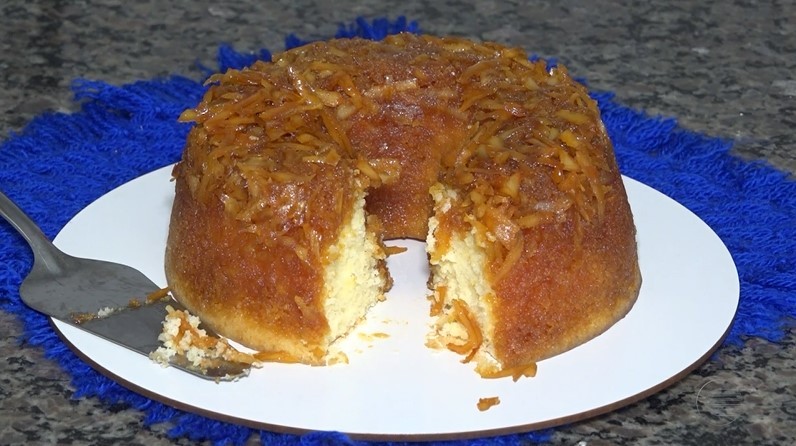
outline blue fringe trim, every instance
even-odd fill
[[[739,345],[746,336],[756,336],[778,342],[796,314],[796,184],[786,174],[759,162],[745,162],[729,154],[731,142],[683,130],[674,119],[654,118],[614,102],[612,93],[593,93],[598,102],[623,172],[669,195],[696,213],[718,233],[729,249],[737,265],[741,282],[741,301],[735,322],[725,343]],[[14,135],[0,147],[0,187],[38,222],[49,237],[53,237],[73,215],[106,192],[142,174],[178,160],[189,126],[175,122],[182,110],[198,103],[205,89],[200,83],[181,76],[116,86],[96,81],[78,80],[73,83],[75,98],[83,104],[80,112],[70,115],[50,113],[35,118],[20,135]],[[19,342],[43,348],[46,354],[72,375],[76,398],[95,397],[109,404],[126,404],[145,413],[145,425],[172,422],[171,436],[212,442],[217,445],[242,445],[256,430],[186,413],[135,394],[99,374],[76,357],[55,335],[46,318],[22,305],[17,288],[33,262],[25,242],[8,225],[0,224],[0,309],[18,316],[25,328]],[[419,32],[418,24],[401,17],[393,21],[357,19],[354,23],[340,25],[336,38],[357,36],[376,40],[400,31]],[[319,432],[300,436],[259,431],[263,445],[365,445],[336,432]],[[268,50],[244,54],[225,44],[218,51],[218,69],[241,68],[259,59],[271,60]],[[532,443],[549,440],[552,430],[480,439],[472,445]],[[307,42],[291,34],[285,40],[287,49]],[[436,442],[429,445],[457,444],[461,442]]]

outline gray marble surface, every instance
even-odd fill
[[[320,38],[333,34],[338,24],[360,17],[404,16],[418,20],[423,30],[435,34],[453,34],[517,45],[542,56],[554,56],[576,76],[586,78],[593,89],[614,91],[620,102],[655,115],[674,117],[687,129],[734,140],[736,154],[747,159],[763,160],[796,175],[796,4],[792,1],[591,1],[399,1],[240,1],[228,4],[205,1],[74,1],[11,0],[0,3],[0,102],[0,141],[21,130],[33,117],[47,111],[74,111],[69,85],[74,78],[96,79],[118,84],[172,74],[199,77],[196,62],[213,65],[218,44],[229,43],[239,50],[282,49],[284,35],[291,32],[305,38]],[[620,410],[556,429],[552,443],[564,445],[655,444],[795,444],[796,438],[796,334],[793,328],[779,344],[749,338],[743,347],[724,347],[692,374],[661,392]],[[0,312],[0,444],[190,444],[188,440],[171,440],[165,433],[170,426],[143,427],[141,412],[121,406],[109,406],[93,399],[74,399],[69,377],[37,349],[17,343],[22,327],[12,316]],[[724,389],[733,397],[731,404],[709,408],[696,405],[696,394],[707,386]]]

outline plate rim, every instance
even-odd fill
[[[706,352],[689,366],[665,380],[638,393],[602,406],[561,417],[531,423],[514,425],[498,428],[459,432],[416,434],[383,434],[336,431],[344,434],[353,440],[362,441],[402,441],[421,442],[466,440],[527,433],[591,419],[614,411],[642,400],[661,391],[682,380],[707,360],[720,347],[732,328],[732,321],[716,343]],[[60,325],[69,326],[60,320],[49,318],[51,327],[70,350],[100,374],[133,392],[171,407],[197,415],[254,429],[283,434],[300,435],[321,431],[310,429],[262,422],[220,413],[171,398],[136,384],[110,371],[98,363],[72,343],[60,329]],[[733,316],[733,321],[737,310],[737,304]]]

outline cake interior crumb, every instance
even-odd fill
[[[150,359],[164,367],[168,367],[176,356],[183,356],[189,364],[198,369],[205,372],[219,361],[233,361],[259,367],[262,363],[255,355],[242,352],[231,346],[227,340],[216,336],[209,336],[205,330],[199,328],[200,319],[185,310],[177,310],[170,305],[166,307],[168,313],[163,323],[163,328],[157,339],[163,344],[150,354]]]

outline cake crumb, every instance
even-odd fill
[[[150,359],[164,367],[169,366],[175,356],[183,356],[188,363],[200,370],[205,371],[212,366],[219,360],[231,361],[260,366],[261,362],[253,355],[241,352],[230,345],[225,339],[208,335],[205,330],[199,328],[200,319],[186,311],[175,309],[168,304],[166,318],[162,324],[163,328],[157,339],[163,344],[149,355]]]
[[[499,397],[489,397],[485,398],[480,398],[477,404],[478,411],[485,411],[496,405],[500,404],[500,401]]]
[[[326,365],[345,364],[349,364],[349,360],[348,356],[343,352],[337,352],[330,356],[327,360]]]
[[[368,342],[373,341],[377,339],[383,339],[388,338],[391,336],[388,334],[383,332],[363,333],[359,332],[361,333],[358,333],[358,337],[364,341]]]

